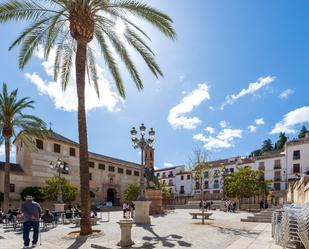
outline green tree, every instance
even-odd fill
[[[273,145],[271,141],[271,139],[268,139],[264,140],[264,141],[261,148],[261,152],[263,153],[268,152],[273,150]]]
[[[275,145],[275,149],[280,150],[283,148],[287,140],[287,138],[284,132],[280,132],[278,141],[277,141]]]
[[[74,201],[75,200],[78,193],[78,188],[69,182],[66,178],[62,177],[61,176],[60,183],[61,188],[63,195],[63,199],[64,203],[70,203]],[[58,177],[55,176],[50,178],[46,181],[46,186],[43,187],[43,192],[47,200],[54,201],[58,200],[57,199],[58,192],[57,185],[59,181]],[[89,196],[89,191],[88,194]]]
[[[207,157],[208,155],[206,151],[202,148],[195,148],[189,162],[192,172],[192,174],[193,178],[199,187],[201,192],[200,197],[201,204],[202,203],[204,203],[204,184],[206,179],[205,172],[206,170],[211,168],[211,165],[207,163]],[[205,222],[204,214],[205,210],[204,205],[202,205],[202,224],[206,223]]]
[[[160,183],[159,187],[162,192],[162,196],[163,200],[166,200],[170,198],[171,194],[170,189],[164,184]]]
[[[129,202],[136,201],[138,198],[140,191],[140,186],[136,183],[130,183],[127,185],[127,189],[124,191],[123,196],[124,200]]]
[[[125,91],[121,75],[113,51],[115,51],[128,70],[138,90],[143,90],[143,84],[138,71],[128,51],[128,46],[132,47],[142,58],[150,70],[157,77],[164,75],[155,60],[153,52],[144,39],[151,40],[144,31],[135,23],[130,20],[130,15],[143,20],[149,23],[160,31],[167,37],[173,39],[176,35],[172,25],[172,21],[169,16],[150,6],[137,0],[35,0],[8,0],[0,4],[0,22],[17,21],[23,22],[28,21],[32,22],[13,43],[9,49],[21,44],[19,59],[19,66],[22,70],[30,59],[38,46],[42,45],[44,49],[44,55],[46,59],[54,47],[55,51],[54,79],[60,81],[64,90],[67,88],[73,66],[75,66],[75,73],[78,102],[79,159],[80,171],[81,206],[82,213],[81,226],[81,235],[92,234],[90,218],[88,148],[85,103],[85,87],[86,73],[99,96],[98,75],[95,60],[95,56],[90,44],[94,40],[100,49],[106,64],[115,82],[120,96],[125,98]],[[118,34],[116,29],[119,22],[123,23],[125,27],[122,37]]]
[[[300,138],[304,138],[309,131],[308,132],[307,128],[303,125],[298,135],[299,140]]]
[[[36,202],[42,202],[46,200],[45,195],[42,188],[40,187],[35,186],[33,187],[27,187],[22,190],[20,194],[21,195],[21,199],[24,200],[27,195],[31,195]]]
[[[267,187],[269,183],[268,181],[264,181],[262,177],[262,172],[251,169],[248,165],[247,167],[238,167],[236,171],[231,174],[229,174],[225,177],[223,189],[225,196],[238,199],[240,204],[242,198],[250,198],[262,194],[267,194]]]
[[[26,146],[30,149],[35,149],[35,141],[32,136],[39,138],[43,139],[47,134],[47,130],[44,121],[37,117],[29,114],[24,114],[24,111],[28,109],[34,109],[34,102],[28,98],[17,98],[18,89],[15,90],[9,93],[7,89],[7,85],[3,83],[2,91],[0,94],[0,119],[1,139],[2,143],[4,140],[5,150],[5,162],[4,185],[4,199],[3,206],[4,210],[7,210],[9,205],[10,183],[10,162],[11,144],[13,139],[16,139],[16,141],[20,141]],[[33,136],[28,135],[30,134]]]
[[[258,150],[255,150],[251,152],[251,156],[254,157],[261,156],[262,154],[262,153],[261,149],[256,149]]]

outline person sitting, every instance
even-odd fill
[[[41,218],[43,222],[43,228],[46,229],[47,229],[47,225],[49,224],[53,224],[54,218],[53,214],[51,214],[49,209],[46,209],[44,214],[43,214]]]

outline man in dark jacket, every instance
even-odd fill
[[[37,245],[39,234],[39,221],[41,212],[41,208],[39,204],[36,202],[34,202],[32,196],[27,196],[25,201],[22,203],[21,207],[21,211],[23,214],[23,232],[24,248],[29,248],[30,239],[29,238],[29,234],[32,227],[33,229],[33,234],[32,247],[34,247]]]

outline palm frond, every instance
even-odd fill
[[[120,73],[116,62],[110,49],[100,28],[96,26],[95,32],[95,36],[97,40],[104,58],[107,65],[116,84],[117,89],[119,93],[122,98],[125,98],[125,92],[124,87]]]
[[[144,3],[138,1],[132,0],[118,0],[111,2],[109,6],[110,9],[121,10],[129,12],[135,16],[139,17],[147,21],[160,30],[164,34],[169,38],[173,39],[176,37],[176,33],[171,24],[173,22],[171,18],[167,15],[152,7],[151,7]]]
[[[100,96],[98,81],[98,76],[96,66],[95,57],[93,52],[91,48],[88,45],[87,52],[87,72],[89,81],[91,80],[93,82],[96,93],[99,98]],[[92,84],[91,83],[91,82],[88,83]]]

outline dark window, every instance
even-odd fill
[[[99,164],[98,167],[99,169],[104,170],[105,170],[105,164]]]
[[[234,173],[234,168],[230,168],[229,171],[230,169],[230,173]]]
[[[60,153],[61,148],[60,144],[54,144],[54,152],[56,153]]]
[[[196,189],[200,189],[200,184],[201,183],[197,182],[195,184]]]
[[[71,156],[75,157],[76,153],[75,148],[70,147],[70,151],[68,152],[70,152],[70,156]]]
[[[10,192],[13,193],[15,192],[15,184],[10,184]]]
[[[187,180],[190,180],[191,176],[189,175],[187,175]]]
[[[278,183],[274,183],[274,190],[279,191],[281,186],[280,185],[282,184]]]
[[[300,164],[294,164],[293,167],[293,173],[300,173]]]
[[[184,186],[180,186],[180,194],[184,194],[185,193],[184,188]]]
[[[214,182],[214,188],[219,188],[219,182],[220,181],[216,180]]]
[[[123,174],[124,172],[123,168],[118,168],[118,173]]]
[[[134,171],[134,176],[139,176],[139,171]]]
[[[88,165],[90,168],[94,168],[95,167],[95,163],[91,161],[90,162],[89,160]]]
[[[89,180],[92,180],[92,173],[89,173]]]
[[[261,171],[265,171],[265,163],[263,162],[259,162],[259,168],[257,168]]]
[[[206,171],[204,173],[204,178],[208,178],[209,177],[209,173],[210,172]]]
[[[293,152],[293,160],[299,160],[300,158],[300,150],[297,150]]]
[[[126,170],[126,174],[128,175],[132,175],[132,170]]]
[[[157,177],[160,177],[160,173],[157,173]]]
[[[209,189],[209,183],[210,182],[206,181],[204,183],[204,189]]]
[[[113,172],[115,172],[115,167],[113,166],[109,166],[108,169],[108,171]]]
[[[36,139],[36,147],[39,149],[43,150],[43,141],[39,139]]]
[[[184,176],[182,174],[181,176],[181,180],[184,180]]]

